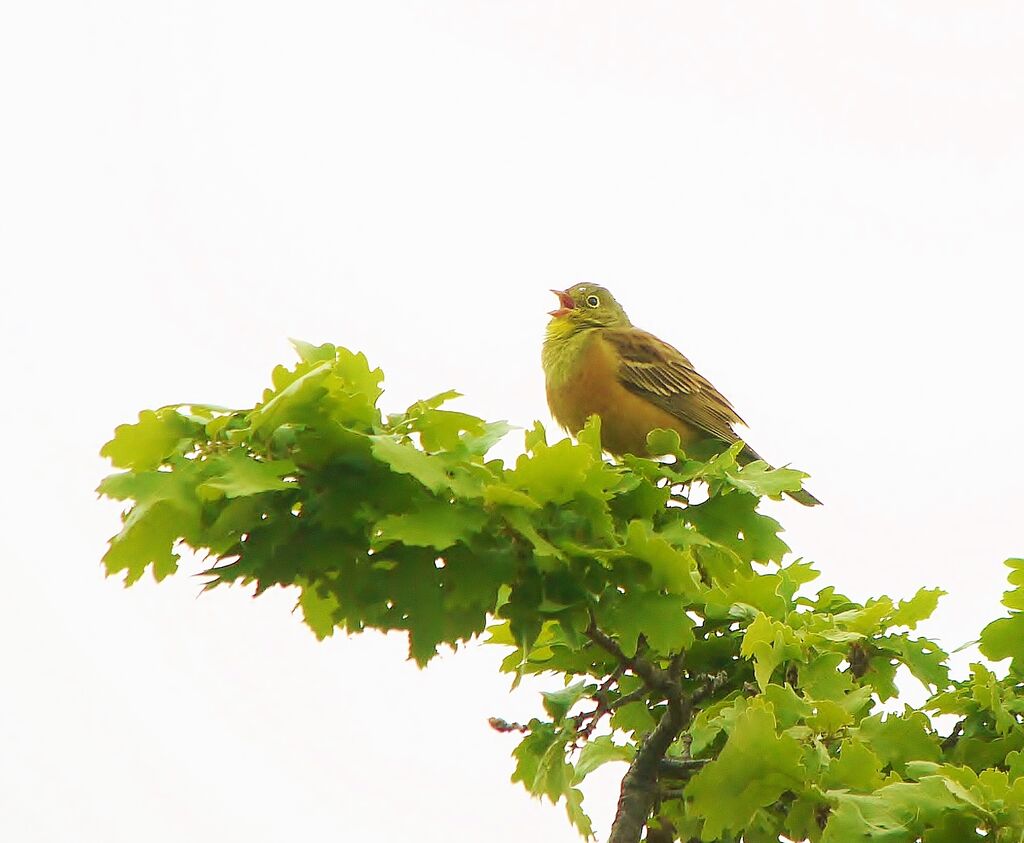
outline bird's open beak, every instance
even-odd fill
[[[570,310],[575,309],[575,304],[571,296],[565,291],[561,291],[552,289],[551,292],[558,296],[560,305],[557,309],[549,312],[549,315],[556,317],[562,317],[568,314]]]

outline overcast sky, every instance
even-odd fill
[[[474,647],[418,671],[404,660],[405,642],[372,634],[318,644],[291,611],[295,594],[223,589],[201,597],[190,573],[124,591],[98,564],[119,509],[91,492],[108,468],[96,453],[114,427],[144,408],[190,400],[251,407],[275,363],[292,359],[287,336],[361,349],[386,371],[385,410],[452,387],[464,392],[461,409],[524,426],[547,417],[538,355],[552,288],[586,280],[610,286],[636,323],[680,347],[750,422],[749,441],[769,459],[806,469],[825,507],[774,506],[795,552],[820,563],[823,579],[860,599],[881,593],[904,598],[926,584],[950,591],[926,632],[956,648],[998,613],[1007,556],[1024,554],[1021,349],[1024,199],[1024,6],[1008,2],[746,3],[366,2],[356,3],[128,2],[6,4],[0,19],[0,341],[3,347],[0,638],[0,836],[13,841],[401,840],[574,841],[563,813],[508,784],[514,739],[491,732],[485,718],[527,719],[540,711],[535,684],[509,697],[496,649]],[[622,769],[607,768],[587,791],[589,808],[605,834]]]

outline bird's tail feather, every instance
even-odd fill
[[[797,491],[784,493],[791,499],[805,506],[811,506],[822,505],[821,501],[808,491],[803,488]]]

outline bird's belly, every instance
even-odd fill
[[[603,449],[615,455],[629,454],[647,455],[646,436],[652,429],[661,428],[676,430],[680,436],[683,447],[704,437],[700,431],[625,388],[619,380],[613,361],[606,359],[599,346],[590,353],[564,382],[554,387],[549,383],[547,387],[547,395],[549,406],[556,421],[570,432],[577,435],[592,414],[601,417],[601,436]]]

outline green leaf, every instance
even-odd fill
[[[678,550],[663,538],[653,533],[649,525],[635,519],[628,524],[624,550],[650,566],[652,581],[656,586],[677,594],[694,597],[699,593],[698,578],[696,563],[691,553],[687,550]]]
[[[822,843],[853,843],[857,841],[870,841],[880,843],[913,843],[916,837],[904,819],[882,800],[871,797],[848,794],[837,795],[838,809],[831,814],[821,839]]]
[[[444,461],[440,457],[429,455],[409,444],[403,443],[394,437],[385,435],[374,435],[369,437],[372,444],[372,451],[375,457],[385,463],[395,472],[410,475],[433,492],[439,492],[448,485],[448,477]]]
[[[1024,612],[1014,612],[1008,617],[998,619],[989,624],[982,630],[979,649],[983,655],[995,661],[1011,658],[1017,660],[1024,659]]]
[[[677,454],[681,453],[681,447],[680,436],[675,430],[663,429],[653,429],[647,434],[646,443],[651,455],[660,455]]]
[[[557,803],[560,797],[566,794],[569,789],[573,773],[572,768],[565,760],[566,751],[564,741],[560,738],[552,743],[539,761],[536,775],[529,788],[534,794],[547,796],[552,803]]]
[[[156,411],[145,410],[140,413],[138,423],[118,425],[114,438],[105,444],[100,451],[101,456],[108,457],[116,467],[130,469],[139,472],[157,468],[165,459],[179,450],[179,443],[195,434],[200,426],[188,420],[174,409],[166,408]]]
[[[383,372],[380,368],[371,369],[366,357],[362,352],[354,353],[346,348],[338,347],[336,351],[337,355],[337,363],[333,370],[343,380],[345,393],[363,398],[368,405],[373,406],[384,390],[379,386],[383,378]]]
[[[790,549],[778,536],[782,528],[774,519],[756,512],[758,498],[748,494],[735,492],[727,495],[713,496],[703,503],[687,509],[687,516],[705,536],[731,549],[745,560],[765,563],[780,560]]]
[[[485,432],[482,420],[474,416],[465,413],[435,409],[425,411],[411,421],[410,427],[419,433],[421,443],[424,449],[431,452],[438,451],[454,450],[462,440],[463,433],[478,436]]]
[[[949,668],[946,662],[949,656],[933,642],[924,638],[910,639],[902,635],[899,640],[901,645],[899,652],[902,660],[918,680],[931,690],[933,685],[938,690],[949,686]]]
[[[924,832],[923,843],[970,843],[974,841],[981,843],[992,840],[988,835],[978,832],[978,822],[976,818],[966,814],[948,813],[939,820],[938,824]]]
[[[338,600],[331,593],[320,594],[316,586],[310,584],[302,584],[298,605],[302,611],[305,622],[315,634],[318,640],[322,640],[332,635],[334,631],[336,622],[336,614],[339,608]]]
[[[483,423],[479,433],[467,432],[461,438],[462,444],[470,455],[482,457],[510,431],[514,428],[505,421]]]
[[[487,520],[485,514],[474,508],[452,504],[436,499],[428,499],[409,512],[386,516],[377,525],[381,547],[396,542],[418,547],[430,547],[444,551],[459,541],[466,542],[481,530]]]
[[[197,493],[204,499],[215,499],[221,497],[233,498],[260,494],[266,492],[297,488],[294,481],[283,479],[296,472],[297,468],[291,460],[258,460],[251,456],[244,447],[236,447],[223,455],[212,458],[209,462],[212,477],[197,486]]]
[[[555,722],[564,718],[573,705],[587,694],[587,685],[583,679],[560,690],[552,692],[541,692],[544,702],[544,709]]]
[[[939,745],[927,717],[923,713],[908,711],[902,716],[891,714],[884,718],[881,714],[866,718],[859,724],[858,735],[886,765],[899,772],[907,762],[914,760],[937,761],[942,757]]]
[[[513,782],[519,781],[532,793],[537,793],[534,786],[539,777],[542,761],[552,747],[558,746],[558,736],[553,725],[534,720],[528,724],[529,731],[512,753],[517,763],[511,778]]]
[[[693,621],[686,613],[687,604],[679,595],[632,591],[622,594],[614,593],[618,597],[607,607],[605,628],[616,635],[623,650],[629,656],[635,655],[639,636],[643,634],[656,653],[671,654],[687,649],[694,642]]]
[[[918,623],[930,617],[937,607],[939,599],[947,593],[941,589],[935,589],[921,588],[911,600],[899,602],[898,607],[890,619],[890,624],[894,626],[907,626],[913,630]]]
[[[793,604],[794,598],[800,587],[807,583],[812,582],[820,576],[820,571],[814,568],[814,563],[797,560],[780,570],[779,575],[781,580],[778,592],[786,601],[787,609],[794,608]]]
[[[748,627],[743,637],[740,651],[741,657],[754,659],[755,678],[762,690],[767,687],[776,668],[786,659],[799,656],[800,652],[793,630],[785,624],[771,619],[759,612],[755,619]]]
[[[796,491],[801,488],[801,481],[809,475],[803,472],[787,468],[773,468],[762,460],[756,460],[743,467],[739,467],[725,471],[725,476],[730,485],[744,492],[758,496],[767,496],[779,499],[785,491]]]
[[[172,549],[181,537],[192,535],[197,544],[200,522],[200,503],[195,493],[195,475],[197,468],[193,461],[179,459],[176,472],[148,471],[136,473],[128,472],[108,476],[99,486],[100,493],[116,499],[135,499],[135,504],[124,518],[121,532],[111,539],[109,548],[103,559],[108,575],[126,571],[125,584],[130,585],[138,580],[149,565],[153,565],[153,574],[158,581],[176,571],[179,554]]]
[[[869,796],[838,792],[829,793],[838,803],[838,810],[831,815],[821,843],[849,843],[856,840],[913,842],[923,829],[941,820],[946,811],[959,807],[956,799],[938,778],[936,777],[919,783],[896,783],[888,785]]]
[[[565,504],[579,495],[587,495],[604,500],[607,496],[607,490],[615,483],[616,473],[600,459],[600,455],[585,445],[575,445],[566,438],[552,446],[535,451],[534,456],[522,455],[517,459],[515,470],[506,474],[506,482],[511,486],[522,490],[539,503]]]
[[[787,602],[780,592],[784,584],[780,574],[741,574],[731,578],[727,585],[716,584],[707,595],[708,613],[713,616],[726,616],[734,605],[739,604],[750,607],[772,617],[781,619],[786,616],[789,608]]]
[[[611,735],[603,735],[589,740],[584,746],[575,765],[575,775],[572,784],[579,784],[588,775],[596,769],[607,763],[620,761],[631,762],[635,754],[635,748],[630,745],[619,745],[615,744]]]
[[[525,512],[516,508],[503,513],[506,521],[531,543],[535,555],[543,562],[547,560],[564,560],[564,554],[544,537],[536,528]],[[543,568],[555,567],[555,565],[543,564]]]
[[[593,827],[590,819],[583,810],[582,806],[584,795],[579,789],[571,788],[565,792],[567,815],[572,825],[576,827],[583,838],[588,840],[594,838]]]
[[[809,663],[800,667],[799,674],[800,685],[810,698],[840,700],[853,689],[853,683],[849,673],[838,670],[844,658],[841,653],[824,653],[819,655]]]
[[[489,505],[499,506],[506,505],[535,510],[540,509],[541,505],[527,494],[500,484],[492,484],[484,488],[484,502]]]
[[[314,411],[315,403],[328,393],[325,384],[331,372],[331,365],[328,360],[313,365],[302,364],[292,373],[279,366],[273,374],[276,391],[267,391],[263,405],[255,407],[248,417],[253,431],[269,436],[280,426],[290,421],[305,421]]]
[[[613,727],[626,733],[631,733],[635,736],[641,736],[646,734],[654,728],[656,722],[647,705],[640,702],[634,702],[622,706],[616,709],[612,717],[612,723]]]
[[[867,604],[858,608],[836,614],[834,618],[836,625],[851,631],[864,635],[872,634],[877,631],[882,624],[883,620],[889,617],[893,610],[892,601],[885,596],[876,600],[869,600]]]
[[[176,571],[179,555],[173,549],[180,532],[180,510],[167,502],[158,502],[144,510],[127,525],[120,534],[113,538],[103,560],[108,576],[125,571],[125,585],[133,584],[142,576],[148,566],[152,564],[154,578],[159,581]]]
[[[1003,605],[1012,610],[1024,610],[1024,558],[1009,558],[1004,561],[1004,565],[1011,569],[1008,579],[1010,584],[1017,587],[1005,592],[1002,601]]]
[[[577,442],[584,446],[587,446],[600,459],[603,450],[601,436],[601,418],[597,415],[592,415],[587,420],[583,428],[576,435]]]
[[[881,771],[883,766],[882,761],[862,741],[849,738],[842,742],[838,758],[831,763],[825,775],[824,784],[825,788],[844,788],[856,791],[871,792],[882,785]]]
[[[843,706],[832,700],[814,701],[815,714],[807,719],[807,723],[816,733],[828,736],[835,735],[840,729],[853,723],[854,719],[851,713]]]
[[[525,451],[533,453],[546,448],[547,444],[546,432],[544,427],[539,421],[535,421],[532,429],[525,431],[524,442]]]
[[[725,746],[718,757],[697,774],[686,788],[694,813],[705,820],[701,839],[714,840],[727,831],[740,831],[749,823],[758,809],[771,805],[786,791],[799,789],[803,785],[802,750],[792,737],[777,734],[775,719],[769,704],[755,699],[737,719]]]
[[[784,730],[813,715],[813,708],[811,704],[797,695],[789,685],[783,686],[769,683],[764,690],[764,697],[771,702],[779,728]]]
[[[319,346],[315,346],[309,343],[297,339],[291,338],[290,342],[303,362],[309,364],[314,364],[322,362],[335,362],[337,355],[337,349],[333,344],[325,343]]]

